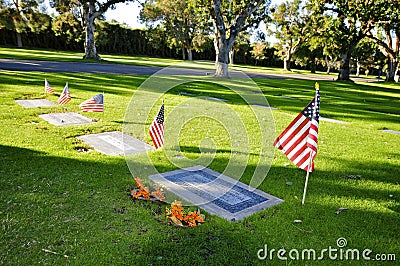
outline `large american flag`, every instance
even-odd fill
[[[104,95],[102,94],[98,94],[93,97],[85,101],[79,105],[83,112],[103,112],[104,110]]]
[[[54,91],[47,80],[46,78],[45,80],[45,93],[55,94],[53,93],[55,93]]]
[[[149,132],[155,147],[157,149],[162,146],[163,146],[164,142],[164,105],[163,103],[157,115],[153,121],[149,129]]]
[[[314,159],[317,153],[318,139],[320,97],[319,90],[317,90],[314,98],[303,110],[289,125],[274,142],[274,146],[282,150],[287,157],[297,166],[302,169],[310,172],[314,171]],[[311,165],[309,170],[308,167],[311,159]]]
[[[68,103],[71,99],[71,98],[69,90],[68,84],[67,82],[63,90],[63,91],[58,100],[58,104],[64,104]]]

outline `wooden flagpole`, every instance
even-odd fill
[[[305,200],[306,194],[308,182],[310,170],[311,170],[312,160],[312,149],[310,152],[309,162],[307,170],[306,178],[305,183],[303,194],[302,203],[303,206],[305,202]]]
[[[311,150],[309,156],[309,164],[308,164],[306,177],[305,184],[304,188],[302,201],[302,205],[304,205],[305,201],[306,193],[308,184],[309,176],[312,164],[312,154],[313,150]],[[312,116],[312,120],[316,112],[317,104],[317,97],[315,97],[313,114]],[[317,81],[315,84],[315,88],[317,92],[319,89],[319,85]]]

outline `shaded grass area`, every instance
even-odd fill
[[[399,224],[400,220],[400,146],[399,135],[383,133],[379,130],[385,128],[400,131],[400,87],[394,84],[353,84],[321,81],[321,116],[351,122],[344,125],[321,121],[319,152],[316,159],[316,172],[312,172],[305,207],[300,204],[303,188],[305,172],[295,167],[277,150],[270,171],[259,188],[286,201],[281,204],[234,223],[206,214],[206,223],[194,229],[178,228],[156,220],[165,218],[164,205],[133,201],[126,195],[133,180],[124,158],[106,156],[94,151],[80,153],[75,149],[85,145],[74,137],[81,135],[122,129],[126,109],[133,93],[146,77],[123,75],[98,75],[62,73],[27,73],[2,71],[0,75],[0,150],[2,158],[0,162],[0,264],[53,264],[91,265],[95,264],[172,265],[341,265],[345,264],[363,265],[365,261],[348,260],[297,260],[280,261],[275,254],[274,260],[259,261],[256,253],[267,244],[269,249],[314,249],[318,251],[330,247],[337,248],[336,240],[341,237],[347,238],[347,248],[363,250],[367,248],[373,250],[373,254],[396,254],[397,263],[400,258]],[[223,87],[204,82],[180,85],[167,94],[166,116],[181,102],[191,97],[202,96],[225,98],[227,104],[240,114],[251,133],[250,160],[234,162],[239,166],[246,165],[246,170],[241,180],[248,183],[257,162],[257,142],[260,132],[251,130],[254,120],[246,103],[236,94]],[[313,81],[256,79],[257,83],[272,106],[280,109],[273,112],[278,134],[302,109],[314,95]],[[215,139],[217,151],[210,168],[221,172],[229,160],[231,145],[224,128],[214,121],[206,121],[202,118],[186,124],[180,134],[180,144],[184,155],[189,158],[198,158],[200,152],[199,143],[205,136]],[[78,104],[100,92],[105,92],[105,113],[83,114],[99,121],[89,125],[66,127],[55,127],[38,118],[38,114],[68,111],[79,111]],[[68,105],[48,108],[25,109],[16,104],[15,99],[45,98],[55,102],[58,97],[43,94],[44,77],[48,79],[58,94],[68,80],[73,99]],[[161,150],[149,153],[152,161],[161,172],[176,169]],[[160,106],[156,106],[146,121],[148,126]],[[350,209],[337,215],[336,210],[341,207]],[[138,165],[144,160],[145,154],[137,157]],[[194,96],[179,95],[182,91],[194,94]],[[377,261],[369,261],[370,265],[382,265]],[[297,219],[304,221],[298,224],[292,222]],[[147,135],[144,140],[150,144],[150,139]]]

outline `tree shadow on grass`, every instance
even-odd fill
[[[337,171],[333,172],[319,171],[312,173],[305,207],[292,196],[301,194],[305,172],[296,168],[273,165],[271,171],[259,189],[285,199],[284,203],[258,213],[240,222],[232,223],[217,217],[207,216],[205,224],[195,229],[181,228],[157,222],[154,218],[158,209],[150,204],[132,202],[126,194],[127,184],[132,180],[123,158],[82,156],[75,159],[55,156],[29,149],[0,145],[3,158],[0,163],[0,196],[2,231],[0,259],[13,263],[40,262],[50,264],[61,264],[78,262],[84,264],[98,263],[102,264],[135,262],[145,264],[225,264],[258,263],[257,251],[267,244],[273,248],[307,248],[322,249],[335,242],[338,237],[346,237],[350,248],[369,248],[380,253],[388,242],[391,246],[389,251],[398,247],[398,215],[368,206],[368,202],[383,197],[385,192],[378,189],[364,187],[360,190],[354,183],[346,188],[345,182],[335,182],[345,172]],[[338,215],[334,213],[342,203],[365,201],[360,205]],[[293,186],[287,186],[284,179],[289,176],[293,182]],[[303,219],[303,224],[293,226],[293,219]],[[221,166],[226,162],[224,158],[215,163]],[[49,250],[61,255],[46,253],[43,249]],[[174,170],[172,165],[163,170]],[[243,167],[239,163],[234,167]],[[256,166],[250,162],[249,167]]]

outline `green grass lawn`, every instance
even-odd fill
[[[14,59],[37,60],[50,61],[73,62],[99,62],[94,60],[83,60],[84,53],[82,52],[61,51],[57,50],[33,49],[19,49],[8,47],[0,47],[0,58]],[[157,66],[164,67],[176,64],[183,62],[182,60],[178,60],[161,58],[156,58],[137,56],[113,55],[101,54],[102,59],[101,63],[129,64],[134,65],[153,66]]]
[[[385,129],[400,131],[400,85],[385,83],[356,84],[321,81],[321,116],[350,123],[342,124],[320,121],[319,148],[315,163],[316,171],[310,175],[306,204],[301,206],[305,172],[295,167],[280,151],[276,150],[270,171],[259,189],[283,199],[284,203],[265,210],[238,222],[232,222],[207,214],[205,224],[193,229],[176,227],[159,221],[165,219],[165,206],[131,200],[127,193],[134,180],[123,156],[111,157],[94,151],[78,152],[79,147],[88,147],[75,137],[83,134],[122,130],[126,109],[133,94],[146,78],[141,76],[68,73],[33,73],[0,71],[0,153],[0,265],[23,265],[41,264],[60,265],[116,265],[120,264],[141,265],[366,265],[365,261],[328,260],[327,253],[323,261],[303,260],[280,261],[276,255],[278,249],[292,250],[315,249],[318,256],[323,249],[337,248],[336,242],[339,237],[346,238],[348,249],[372,249],[371,258],[377,254],[396,254],[396,262],[386,262],[394,266],[400,259],[400,184],[400,136],[379,131]],[[226,105],[239,114],[249,132],[250,144],[248,162],[239,158],[236,164],[247,167],[241,181],[249,182],[257,157],[257,140],[262,132],[252,129],[255,122],[251,110],[239,96],[222,87],[205,82],[180,85],[166,94],[166,120],[176,106],[191,97],[178,95],[182,90],[200,96],[210,96],[227,99]],[[314,96],[314,82],[302,80],[277,80],[257,79],[256,82],[272,106],[280,109],[273,112],[278,135]],[[205,137],[214,139],[217,150],[209,167],[221,173],[229,160],[231,144],[224,127],[215,121],[200,118],[192,120],[182,128],[179,137],[182,152],[187,158],[200,158],[199,142]],[[105,93],[105,112],[84,114],[99,121],[89,125],[56,127],[38,118],[38,114],[69,111],[79,112],[78,104],[100,92]],[[45,77],[59,94],[68,80],[73,101],[65,106],[26,109],[19,106],[14,99],[44,98],[57,102],[57,96],[43,94]],[[149,152],[150,159],[161,172],[177,169],[162,151]],[[258,259],[256,253],[266,245],[275,251],[273,261]],[[150,124],[159,107],[157,104],[146,121],[146,126]],[[146,155],[137,155],[137,164],[145,160]],[[349,209],[339,214],[334,214],[341,206]],[[385,265],[380,261],[369,261],[370,265]],[[149,136],[144,136],[143,140],[151,144]],[[158,91],[152,91],[151,95],[158,95]]]

